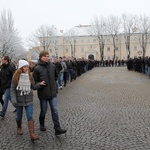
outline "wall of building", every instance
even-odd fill
[[[50,56],[53,57],[57,55],[58,57],[61,56],[66,56],[66,57],[70,56],[74,56],[77,58],[84,58],[88,59],[89,54],[90,55],[94,55],[94,59],[100,60],[100,53],[98,39],[96,36],[78,36],[72,37],[70,41],[67,41],[64,36],[59,36],[54,39],[57,41],[55,44],[52,42],[49,50],[48,51],[50,52]],[[131,55],[129,55],[133,58],[134,57],[142,56],[142,49],[139,42],[139,36],[141,35],[136,33],[131,36],[130,45]],[[127,52],[125,42],[124,34],[120,34],[117,39],[116,42],[117,48],[116,53],[116,57],[119,59],[127,59]],[[104,39],[105,39],[104,54],[104,59],[112,59],[114,54],[114,50],[112,42],[112,38],[109,36],[105,36]],[[148,43],[147,47],[146,56],[150,56],[150,44]],[[31,49],[35,51],[35,48]]]

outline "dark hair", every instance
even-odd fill
[[[58,57],[61,59],[62,59],[62,57]]]
[[[40,59],[44,56],[49,55],[49,52],[45,50],[44,50],[42,51],[41,51],[39,55],[39,59]]]
[[[7,60],[8,63],[10,63],[10,59],[9,56],[3,56],[4,60]]]

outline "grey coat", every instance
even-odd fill
[[[27,106],[33,103],[33,91],[31,90],[31,92],[27,95],[20,95],[20,91],[16,90],[17,85],[14,84],[14,78],[13,78],[11,83],[11,87],[10,91],[12,104],[15,106]],[[36,84],[31,84],[31,89],[35,90],[37,90],[41,88],[40,84],[38,83]]]

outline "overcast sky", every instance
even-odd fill
[[[102,15],[108,17],[106,16],[114,15],[118,16],[122,14],[122,13],[131,14],[150,14],[150,0],[0,0],[0,12],[4,10],[2,9],[11,10],[14,20],[15,24],[15,28],[17,28],[22,38],[26,38],[27,37],[39,27],[44,24],[45,25],[54,25],[57,29],[62,30],[60,29],[66,30],[80,24],[90,24],[91,19],[95,16],[99,16]]]

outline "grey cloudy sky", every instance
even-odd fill
[[[150,14],[150,0],[0,0],[0,13],[3,9],[10,10],[11,10],[15,22],[15,26],[19,31],[21,37],[24,38],[28,37],[31,33],[35,31],[39,26],[44,24],[49,25],[54,25],[57,29],[62,30],[60,29],[66,30],[80,24],[90,24],[91,19],[95,16],[99,16],[101,15],[106,16],[115,15],[119,16],[123,13],[130,14]]]

